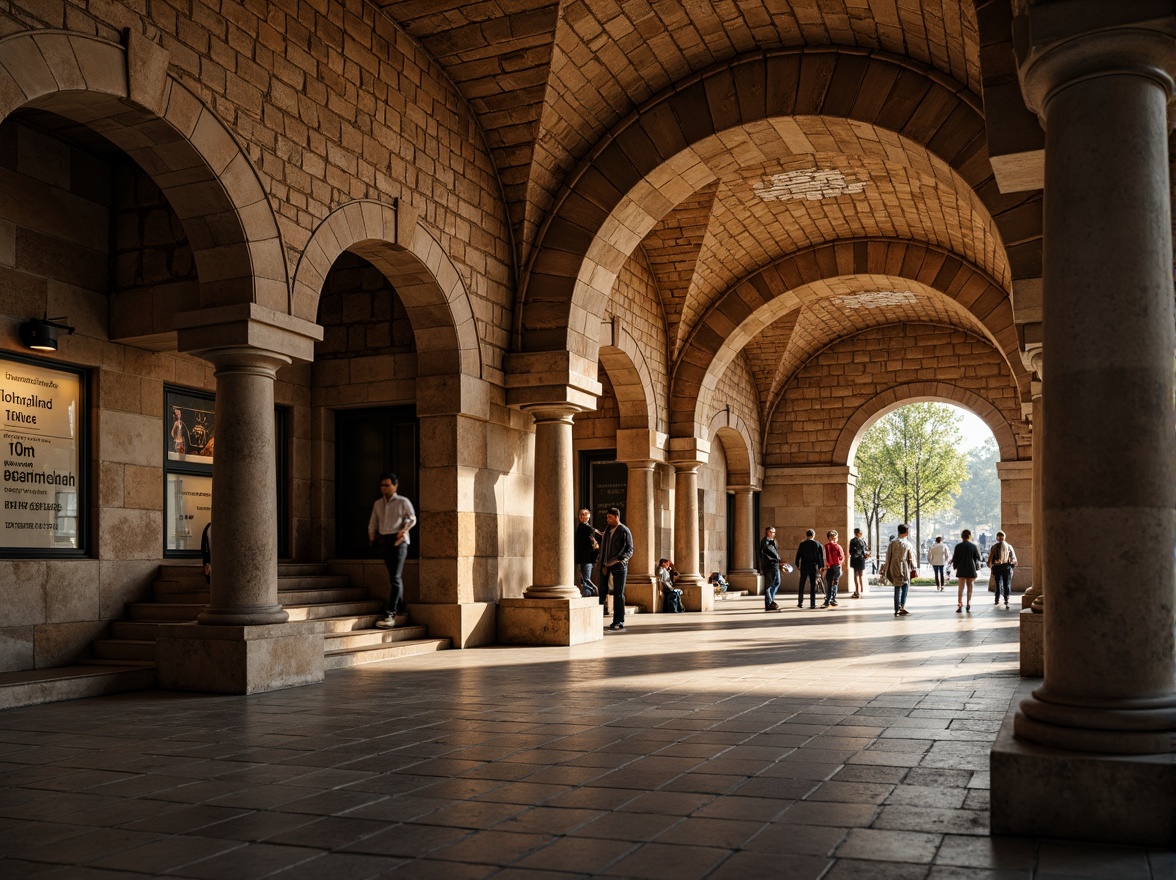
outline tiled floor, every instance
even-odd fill
[[[956,616],[953,596],[919,588],[911,598],[912,616],[895,621],[885,592],[829,610],[763,614],[761,599],[728,600],[713,613],[633,617],[625,631],[574,649],[500,648],[445,652],[328,673],[324,684],[248,698],[143,693],[0,712],[0,877],[316,878],[550,878],[597,875],[637,878],[776,878],[780,880],[948,878],[1172,878],[1171,853],[1028,839],[988,837],[988,749],[1016,687],[1017,616],[978,600],[978,614]]]

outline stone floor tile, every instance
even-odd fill
[[[97,868],[132,871],[148,874],[159,874],[178,869],[198,861],[225,853],[248,845],[243,841],[229,841],[195,836],[175,835],[134,848],[93,860],[90,865]]]
[[[706,876],[712,868],[729,855],[728,849],[701,846],[660,844],[655,842],[641,845],[638,849],[602,871],[605,876],[636,878],[640,880],[695,880]]]
[[[426,855],[442,847],[469,836],[470,830],[443,826],[431,826],[413,823],[403,823],[341,848],[344,851],[380,855],[387,855],[415,859]]]
[[[521,869],[561,872],[574,869],[596,876],[637,848],[639,843],[619,839],[569,836],[560,838],[517,862],[513,867]]]
[[[891,831],[868,828],[852,828],[834,854],[841,858],[917,863],[931,863],[943,837],[937,834],[902,831]]]
[[[642,794],[616,808],[625,812],[650,813],[664,815],[687,816],[714,800],[713,795],[684,792],[664,792],[656,791]]]
[[[1078,878],[1099,878],[1103,880],[1150,880],[1151,872],[1146,850],[1106,845],[1074,843],[1044,840],[1039,843],[1038,850],[1037,870],[1039,875],[1057,875]]]
[[[959,809],[963,807],[968,793],[966,789],[955,787],[948,787],[913,785],[898,785],[890,794],[884,803],[951,809]]]
[[[976,868],[948,865],[933,865],[930,872],[927,876],[927,880],[1030,880],[1034,876],[1029,869],[994,869]]]
[[[757,834],[765,825],[764,821],[729,820],[706,817],[689,817],[671,827],[653,839],[658,843],[690,845],[721,848],[732,850],[740,849],[746,841]]]
[[[36,880],[56,874],[61,875],[63,869],[60,864],[34,862],[18,859],[0,858],[0,877],[20,878],[20,880]]]
[[[309,815],[268,812],[252,812],[200,828],[198,836],[227,840],[254,842],[266,840],[272,837],[321,820]]]
[[[457,862],[503,866],[513,863],[555,839],[552,834],[519,833],[497,830],[477,831],[462,839],[441,847],[430,854],[431,858]]]
[[[935,858],[936,864],[992,869],[1032,869],[1035,863],[1035,850],[1034,841],[1028,838],[946,835]]]
[[[930,865],[917,864],[846,859],[838,859],[820,880],[926,880],[930,872]]]
[[[566,833],[576,836],[637,842],[651,840],[668,829],[684,821],[683,817],[651,814],[641,814],[618,812],[604,813],[603,815]]]
[[[948,787],[967,787],[973,775],[970,771],[964,770],[934,769],[920,767],[911,770],[903,781],[906,785],[921,786]]]
[[[883,806],[874,826],[881,829],[920,830],[941,833],[987,835],[989,831],[989,815],[985,812],[957,809],[940,809],[928,807],[901,805]]]
[[[886,802],[894,786],[886,784],[837,781],[830,781],[822,783],[807,795],[806,801],[826,801],[846,803],[879,804]]]
[[[810,826],[773,822],[743,844],[743,849],[756,852],[821,856],[831,856],[835,848],[845,839],[849,829],[825,826]]]
[[[164,835],[121,829],[100,829],[46,843],[42,842],[12,851],[10,857],[29,861],[54,863],[63,865],[82,864],[113,854],[154,842],[161,839]]]

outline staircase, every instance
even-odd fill
[[[0,709],[148,688],[155,686],[156,640],[160,627],[194,622],[211,598],[198,564],[161,564],[154,586],[154,601],[128,603],[126,619],[110,623],[110,637],[93,641],[89,655],[71,666],[0,675]],[[325,564],[278,564],[278,595],[291,621],[315,620],[324,623],[324,668],[335,669],[451,648],[450,639],[428,639],[426,627],[402,625],[390,630],[375,628],[375,622],[383,617],[383,602],[369,599],[365,588],[351,586],[349,576],[330,574]]]
[[[375,628],[375,622],[383,617],[383,602],[370,599],[365,588],[352,586],[348,576],[330,574],[323,564],[278,564],[278,597],[292,621],[318,620],[325,625],[325,669],[333,669],[450,648],[450,639],[429,639],[424,626],[400,626],[392,630]],[[128,604],[128,619],[111,623],[111,637],[93,643],[93,659],[87,662],[105,665],[155,666],[155,639],[159,627],[194,621],[209,602],[209,593],[198,565],[161,565],[154,586],[155,601]]]

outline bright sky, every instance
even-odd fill
[[[984,443],[988,438],[992,437],[992,433],[982,420],[971,412],[960,407],[953,407],[961,414],[962,418],[960,428],[963,439],[963,450],[969,450]]]

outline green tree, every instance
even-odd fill
[[[923,515],[931,515],[950,509],[963,481],[967,475],[967,458],[958,448],[962,441],[959,426],[960,417],[954,408],[943,404],[918,403],[905,406],[884,417],[870,431],[879,431],[883,478],[889,480],[897,497],[894,503],[895,513],[901,511],[904,522],[914,522],[917,553],[921,545],[921,520]]]
[[[1000,487],[996,466],[1000,456],[998,447],[994,438],[990,438],[968,453],[967,475],[955,497],[954,505],[958,513],[958,523],[975,531],[978,526],[1000,523]]]
[[[865,517],[867,542],[871,544],[875,558],[879,556],[881,540],[881,520],[889,511],[897,496],[895,484],[887,476],[882,442],[883,433],[870,428],[859,442],[855,456],[854,467],[858,474],[855,489],[855,506]]]

